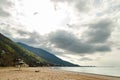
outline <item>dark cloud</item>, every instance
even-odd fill
[[[60,49],[64,50],[68,53],[72,54],[75,53],[83,55],[84,54],[91,54],[97,52],[106,52],[111,50],[110,46],[103,42],[106,42],[109,37],[111,33],[111,26],[110,28],[111,23],[110,22],[105,20],[106,21],[98,21],[98,22],[94,24],[90,24],[88,31],[84,34],[86,34],[85,37],[88,37],[86,42],[85,38],[81,39],[77,36],[75,35],[71,32],[63,30],[58,30],[54,32],[52,32],[46,36],[47,35],[41,36],[39,33],[35,32],[29,32],[24,29],[20,29],[15,27],[14,28],[9,25],[10,24],[1,23],[1,24],[3,27],[3,29],[0,29],[0,31],[7,35],[9,34],[9,35],[13,40],[17,42],[21,42],[31,45],[42,45],[44,47],[48,47],[53,50],[56,48],[59,50]],[[108,37],[107,38],[103,38],[102,36],[95,35],[98,34],[102,34],[102,33],[106,34],[106,32],[110,34],[109,35],[104,37]],[[17,35],[17,37],[13,37],[13,34]],[[49,46],[51,45],[55,45],[53,47]],[[101,37],[99,41],[98,38],[100,37]],[[99,31],[104,31],[100,33]],[[49,45],[46,44],[50,43],[49,44]],[[7,27],[7,31],[6,29]],[[104,39],[101,39],[102,38]]]
[[[36,32],[30,32],[22,30],[16,29],[16,33],[17,31],[16,35],[17,33],[20,37],[12,39],[17,42],[21,42],[31,45],[36,45],[37,44],[38,45],[42,42],[43,38],[41,35]]]
[[[75,8],[80,12],[84,12],[89,11],[90,7],[91,7],[90,0],[85,1],[87,0],[77,0],[75,4]]]
[[[75,0],[52,0],[50,1],[57,2],[71,2]]]
[[[90,10],[92,3],[91,5],[91,0],[86,0],[88,1],[84,0],[50,0],[56,3],[63,2],[63,3],[66,2],[70,5],[71,3],[72,5],[70,6],[74,5],[74,7],[77,11],[78,9],[78,12],[85,12]]]
[[[110,47],[106,45],[96,45],[89,43],[86,42],[81,39],[80,39],[76,37],[71,33],[66,31],[60,30],[59,31],[53,32],[49,35],[49,41],[52,42],[50,43],[55,45],[55,47],[60,48],[64,50],[65,50],[76,53],[84,54],[88,53],[86,54],[91,53],[89,54],[96,52],[101,52],[110,51]]]
[[[96,50],[101,52],[110,51],[111,50],[109,46],[105,45],[101,45],[103,46],[96,47]]]
[[[6,11],[4,11],[1,7],[0,10],[0,16],[5,17],[7,17],[11,15]]]
[[[9,0],[0,0],[0,6],[10,6],[14,4]]]
[[[7,11],[6,10],[6,9],[11,7],[13,4],[10,0],[0,0],[0,16],[3,17],[9,17],[10,15],[11,14]]]
[[[35,44],[39,45],[40,44],[42,40],[42,36],[41,36],[36,32],[30,32],[18,31],[18,33],[22,36],[24,37],[22,38],[16,38],[15,41],[20,42],[21,42],[32,45],[37,45]],[[25,36],[28,36],[26,39]],[[23,33],[22,34],[22,32],[23,32]]]
[[[93,59],[87,57],[83,57],[79,60],[82,61],[93,61]]]
[[[97,21],[94,23],[89,25],[89,27],[86,33],[86,38],[88,38],[88,42],[89,42],[92,43],[90,42],[95,43],[103,43],[107,41],[111,35],[113,27],[116,27],[114,26],[113,26],[113,22],[111,20],[107,19],[102,19],[104,20],[101,20],[97,22]]]
[[[1,21],[0,24],[0,32],[7,36],[7,37],[11,37],[12,35],[12,34],[9,30],[11,29],[9,24],[7,22],[7,24]]]
[[[51,33],[49,36],[49,38],[51,42],[52,43],[56,45],[56,47],[58,47],[64,49],[69,50],[73,52],[79,53],[92,52],[93,52],[92,48],[90,47],[93,45],[89,45],[82,42],[82,40],[80,40],[71,33],[65,31],[59,30],[61,31],[56,31],[55,33]]]

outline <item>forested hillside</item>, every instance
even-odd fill
[[[44,65],[48,65],[48,64],[44,59],[29,51],[21,47],[17,44],[11,40],[0,33],[0,66],[12,66],[16,65],[16,62],[18,58],[20,58],[24,60],[24,62],[30,66],[34,66],[38,65],[38,63],[43,66]]]

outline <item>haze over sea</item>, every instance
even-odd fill
[[[53,67],[56,69],[64,70],[68,71],[79,72],[88,73],[97,74],[111,76],[120,77],[120,67]]]

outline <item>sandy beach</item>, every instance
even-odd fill
[[[114,77],[106,76],[98,75],[90,74],[80,73],[65,71],[53,69],[51,68],[43,67],[33,68],[35,67],[22,68],[21,72],[20,70],[19,72],[18,68],[14,68],[8,67],[10,68],[6,67],[8,68],[0,68],[0,80],[120,80],[120,78],[118,77]]]

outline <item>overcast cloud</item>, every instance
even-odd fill
[[[10,0],[0,0],[0,16],[3,17],[9,17],[10,15],[10,13],[6,10],[9,8],[13,5],[12,1],[11,3]]]
[[[87,32],[84,34],[86,34],[86,38],[88,38],[87,41],[91,43],[105,43],[110,37],[112,32],[116,26],[112,24],[115,24],[112,22],[113,21],[109,19],[109,18],[107,19],[103,19],[99,21],[97,21],[93,23],[88,25],[89,26]]]
[[[107,62],[107,58],[108,58],[108,62],[110,60],[114,62],[114,59],[111,58],[105,57],[111,55],[116,58],[116,55],[120,56],[119,54],[114,55],[115,53],[119,53],[120,47],[120,40],[118,39],[120,36],[120,0],[46,0],[42,1],[36,0],[20,0],[16,1],[8,0],[0,0],[0,32],[2,33],[16,42],[22,42],[32,46],[43,48],[66,60],[76,63],[80,64],[83,63],[79,61],[90,61],[90,64],[95,64],[91,62],[95,60],[95,58],[100,57]],[[34,15],[33,16],[34,13],[38,13]]]
[[[48,41],[52,42],[50,43],[55,45],[55,47],[61,48],[65,50],[66,50],[79,54],[83,54],[88,53],[86,54],[91,54],[98,51],[102,52],[109,51],[110,51],[110,49],[109,45],[103,45],[105,44],[100,45],[96,45],[89,43],[88,43],[83,40],[76,37],[71,33],[67,31],[63,31],[59,30],[59,31],[54,32],[49,35],[49,39],[51,39]]]

